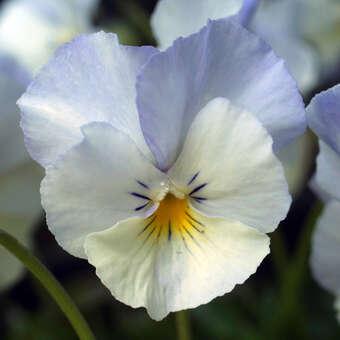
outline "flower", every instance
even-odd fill
[[[291,202],[282,168],[273,151],[278,151],[305,130],[304,105],[294,82],[284,66],[267,45],[236,23],[228,20],[212,21],[198,33],[177,40],[163,53],[152,47],[136,47],[122,46],[114,34],[81,35],[59,48],[49,62],[36,77],[18,103],[22,112],[22,126],[30,155],[46,168],[46,176],[41,185],[42,202],[47,214],[47,223],[61,246],[73,255],[85,258],[96,267],[97,274],[117,299],[133,307],[146,307],[151,317],[159,321],[170,312],[195,307],[229,291],[237,284],[243,283],[255,270],[269,251],[269,240],[265,233],[272,232],[286,215]]]
[[[177,37],[183,37],[196,32],[204,26],[209,19],[227,18],[233,16],[241,22],[244,26],[249,28],[267,41],[278,55],[284,58],[288,67],[299,84],[300,88],[304,90],[314,85],[317,78],[315,56],[310,47],[297,36],[297,23],[293,14],[299,10],[302,4],[295,0],[278,1],[261,4],[264,6],[258,6],[258,0],[245,0],[221,1],[193,0],[184,1],[178,0],[159,0],[151,18],[151,25],[159,46],[162,49],[170,46]],[[306,134],[290,144],[278,155],[284,167],[291,194],[296,198],[306,183],[309,167],[309,157],[311,145],[310,135]],[[187,13],[191,13],[189,19]]]
[[[339,135],[340,129],[340,118],[339,114],[340,104],[340,84],[315,96],[312,100],[307,109],[307,117],[309,125],[314,132],[319,136],[319,147],[320,151],[317,160],[317,169],[314,181],[319,191],[321,190],[320,198],[326,197],[325,206],[324,210],[316,225],[316,229],[313,236],[311,260],[311,266],[315,279],[326,289],[333,294],[337,296],[335,306],[338,313],[338,319],[340,323],[340,308],[339,304],[340,294],[340,229],[339,225],[340,215],[340,143]]]
[[[3,51],[16,57],[23,66],[29,71],[35,73],[48,59],[59,45],[70,40],[76,35],[83,32],[88,32],[92,30],[90,19],[93,12],[97,4],[97,0],[60,0],[56,1],[34,0],[7,0],[2,6],[0,14],[0,44]]]
[[[4,55],[0,55],[0,94],[1,108],[0,123],[0,142],[2,146],[0,156],[0,228],[14,235],[28,247],[31,242],[31,235],[34,222],[39,216],[41,206],[40,204],[39,185],[42,175],[40,167],[31,160],[25,149],[23,136],[19,124],[20,115],[15,103],[29,82],[29,77],[12,59]],[[17,260],[4,249],[0,246],[0,266],[2,269],[2,273],[0,277],[0,289],[6,288],[16,280],[18,276],[22,273],[23,267]]]

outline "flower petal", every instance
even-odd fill
[[[172,45],[173,41],[179,37],[184,37],[197,32],[205,25],[209,19],[217,19],[230,17],[238,13],[242,6],[243,0],[231,0],[227,1],[223,0],[188,0],[184,1],[180,0],[159,0],[153,13],[151,19],[151,25],[158,42],[160,49],[165,49]],[[191,16],[187,16],[189,12]]]
[[[337,153],[325,143],[320,139],[319,144],[320,151],[317,160],[317,169],[315,179],[317,186],[330,195],[334,198],[340,200],[340,157],[338,153]]]
[[[291,202],[282,166],[272,151],[272,140],[268,133],[253,115],[233,105],[225,98],[216,98],[208,103],[196,117],[190,128],[182,151],[175,164],[169,171],[169,176],[177,187],[190,195],[194,207],[204,213],[215,216],[222,216],[228,219],[240,222],[264,232],[270,232],[274,230],[281,220],[285,218]],[[192,179],[195,174],[199,174],[193,182]]]
[[[340,127],[340,84],[339,84],[314,96],[307,108],[307,120],[309,125],[314,132],[326,143],[340,155],[340,133],[339,135]]]
[[[340,209],[340,203],[334,200],[326,205],[322,214],[317,223],[316,229],[313,236],[312,244],[311,267],[315,278],[321,286],[336,295],[340,290],[340,235],[339,231]]]
[[[187,132],[195,115],[212,99],[219,96],[227,98],[236,105],[247,110],[256,116],[273,137],[276,152],[305,131],[305,119],[304,104],[293,79],[285,68],[282,60],[276,57],[268,45],[236,23],[228,20],[210,21],[199,33],[175,41],[174,45],[164,52],[154,55],[142,70],[137,81],[137,102],[143,133],[161,168],[166,169],[170,167],[179,154]]]
[[[71,42],[60,47],[47,65],[40,72],[18,103],[23,112],[21,124],[24,132],[28,149],[32,157],[45,167],[53,163],[61,155],[73,146],[81,141],[82,136],[80,126],[93,121],[100,121],[109,122],[118,129],[127,134],[134,140],[143,153],[151,158],[151,153],[146,144],[140,128],[135,101],[136,92],[135,87],[136,75],[140,68],[157,49],[149,47],[126,47],[119,44],[118,38],[114,35],[101,32],[93,35],[80,35]]]
[[[247,226],[221,218],[208,218],[196,212],[195,217],[199,219],[204,226],[204,232],[196,232],[192,234],[184,229],[172,234],[171,240],[159,231],[151,233],[144,232],[146,221],[142,218],[136,218],[119,223],[111,229],[101,232],[91,234],[87,237],[85,247],[89,262],[96,267],[96,273],[117,299],[133,307],[145,307],[152,318],[156,320],[162,320],[168,313],[184,309],[194,308],[201,304],[207,303],[216,297],[231,291],[235,285],[243,283],[250,275],[254,273],[263,259],[269,252],[269,240],[267,236]]]
[[[74,147],[53,165],[46,169],[46,176],[41,185],[42,202],[47,214],[48,225],[61,245],[69,252],[75,256],[84,257],[83,244],[85,237],[90,233],[103,230],[111,227],[120,220],[137,215],[147,209],[152,203],[151,201],[161,188],[165,175],[153,166],[140,152],[130,138],[107,123],[91,123],[81,129],[85,138],[80,144]]]
[[[301,1],[291,0],[283,1],[264,1],[258,9],[249,24],[249,29],[253,31],[267,42],[273,49],[277,55],[285,59],[288,68],[297,82],[301,91],[306,91],[310,90],[315,86],[319,76],[320,68],[318,57],[316,51],[307,43],[303,39],[300,35],[299,19],[304,15],[304,6],[301,6]]]

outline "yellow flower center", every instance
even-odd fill
[[[204,233],[204,224],[199,221],[199,218],[195,212],[189,207],[187,199],[182,199],[178,198],[169,192],[162,201],[161,200],[157,209],[153,214],[146,219],[144,228],[141,234],[146,235],[147,238],[151,237],[157,239],[164,239],[167,238],[170,242],[173,237],[180,237],[184,240],[188,238],[193,239],[195,233]]]

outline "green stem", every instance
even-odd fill
[[[178,337],[178,340],[190,340],[191,338],[190,320],[189,316],[189,312],[185,310],[181,311],[180,311],[175,314],[176,321],[176,325]]]
[[[21,261],[42,284],[54,299],[66,316],[72,325],[75,331],[81,340],[95,340],[95,338],[87,323],[78,309],[68,294],[47,268],[32,254],[12,236],[0,229],[0,244],[4,247],[13,255]]]

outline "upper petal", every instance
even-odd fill
[[[103,230],[111,227],[120,220],[134,216],[148,208],[151,208],[152,201],[161,189],[165,175],[158,170],[143,156],[130,138],[107,123],[91,123],[81,129],[84,135],[82,142],[73,148],[57,161],[55,165],[46,168],[46,175],[41,186],[42,203],[47,215],[47,223],[59,242],[68,252],[80,257],[84,257],[83,243],[86,236],[90,233]]]
[[[340,291],[340,235],[339,231],[340,209],[340,203],[334,200],[326,205],[322,214],[317,223],[312,242],[311,265],[312,271],[316,280],[326,289],[334,294],[338,294]]]
[[[209,19],[217,19],[231,16],[238,13],[242,6],[243,0],[188,0],[184,1],[180,0],[159,0],[153,13],[151,19],[151,25],[158,42],[160,49],[165,49],[172,45],[173,41],[179,37],[185,37],[200,30],[205,25],[206,25]]]
[[[210,21],[200,32],[183,39],[179,39],[166,51],[153,56],[142,70],[137,81],[137,103],[143,132],[150,147],[153,151],[161,168],[169,168],[177,157],[191,123],[195,116],[208,101],[219,96],[226,97],[236,105],[247,110],[255,115],[269,132],[273,138],[275,152],[279,150],[302,133],[305,128],[305,116],[304,105],[295,83],[285,68],[282,60],[275,55],[268,45],[236,23],[228,20]]]
[[[168,236],[168,226],[157,225],[157,220],[151,225],[149,219],[137,218],[122,222],[108,230],[91,234],[87,237],[85,245],[89,262],[95,266],[97,274],[115,297],[119,300],[134,307],[144,306],[153,319],[161,321],[168,313],[190,308],[194,308],[228,292],[232,290],[236,284],[241,284],[255,271],[263,259],[269,252],[269,240],[266,235],[242,224],[221,218],[208,218],[194,211],[194,219],[199,219],[201,226],[201,230],[190,229],[190,225],[181,227],[171,233],[171,237]]]
[[[126,47],[119,44],[118,38],[114,35],[101,32],[93,35],[80,35],[71,42],[60,47],[50,61],[41,71],[31,84],[18,103],[22,111],[22,120],[21,125],[25,135],[27,147],[32,157],[45,167],[51,164],[62,154],[81,140],[80,126],[93,121],[101,121],[108,122],[131,137],[146,156],[152,157],[141,131],[135,101],[136,92],[135,87],[136,75],[141,67],[156,50],[150,47]]]
[[[340,88],[340,84],[335,86],[314,96],[307,108],[307,120],[310,127],[321,139],[340,155]]]
[[[195,208],[209,215],[224,217],[258,229],[263,232],[270,232],[274,230],[282,219],[286,216],[291,201],[282,166],[272,151],[272,140],[268,133],[253,115],[231,104],[226,98],[216,98],[208,103],[196,117],[189,130],[182,152],[168,174],[178,188],[189,195]]]

